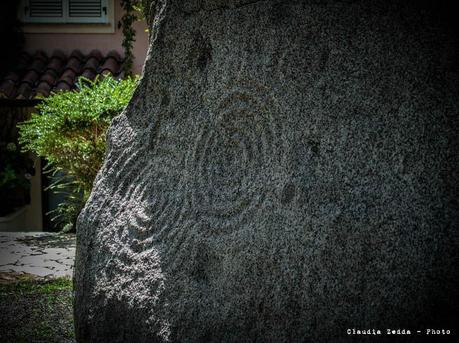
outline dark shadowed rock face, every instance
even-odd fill
[[[108,153],[90,199],[79,219],[76,270],[76,329],[79,342],[267,342],[338,341],[346,337],[345,328],[411,328],[439,324],[446,327],[457,319],[457,311],[458,219],[458,93],[457,42],[444,12],[432,7],[397,5],[384,1],[290,1],[157,1],[150,48],[141,82],[127,110],[112,122]]]

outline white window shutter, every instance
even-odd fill
[[[28,0],[23,2],[23,17],[25,22],[44,23],[60,23],[65,22],[66,10],[64,0]]]
[[[112,4],[111,0],[22,0],[21,8],[23,15],[23,21],[30,23],[109,23],[109,2]]]
[[[68,13],[67,22],[72,23],[108,23],[108,7],[107,0],[68,0]]]

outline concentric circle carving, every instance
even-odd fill
[[[191,177],[190,188],[192,206],[199,214],[206,217],[223,218],[232,221],[246,218],[259,209],[269,191],[273,189],[277,176],[277,170],[285,156],[283,132],[277,103],[267,90],[259,86],[249,85],[237,85],[217,99],[210,112],[210,118],[203,126],[198,135],[187,163],[188,173]]]
[[[286,142],[282,112],[275,99],[267,89],[253,84],[238,84],[233,87],[227,87],[220,95],[209,96],[205,99],[207,110],[205,120],[194,113],[195,124],[190,120],[191,128],[185,125],[168,127],[152,150],[134,151],[119,158],[107,173],[112,174],[113,183],[105,185],[112,190],[114,206],[111,211],[114,221],[113,225],[120,241],[129,241],[133,251],[144,251],[152,243],[163,240],[178,242],[184,237],[185,226],[199,225],[199,229],[216,228],[229,232],[253,218],[264,208],[263,203],[270,200],[274,205],[275,193],[285,176],[283,172],[286,162]],[[183,140],[177,139],[188,134]]]
[[[179,173],[174,174],[170,171],[178,169],[158,158],[154,158],[146,152],[142,152],[127,156],[124,161],[120,161],[118,166],[116,182],[111,185],[113,208],[112,216],[114,220],[115,227],[122,230],[117,230],[120,241],[129,241],[134,251],[141,251],[147,249],[150,244],[165,238],[177,227],[182,215],[184,199],[180,192]]]

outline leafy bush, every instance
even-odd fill
[[[31,119],[18,125],[20,132],[20,142],[25,150],[30,150],[47,160],[46,172],[52,173],[54,181],[50,187],[54,191],[66,193],[66,201],[57,208],[57,215],[52,219],[62,224],[74,223],[79,212],[89,196],[95,177],[103,162],[106,145],[106,131],[113,117],[120,114],[131,98],[136,84],[136,79],[117,80],[109,76],[91,81],[83,78],[79,80],[76,91],[65,91],[57,93],[43,100],[36,108],[38,112],[32,115]]]

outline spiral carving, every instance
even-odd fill
[[[187,163],[188,173],[191,177],[190,184],[191,202],[193,207],[201,216],[220,219],[229,225],[238,224],[256,211],[262,204],[276,178],[276,169],[284,158],[282,123],[277,116],[279,109],[273,97],[269,96],[269,92],[261,86],[252,85],[238,85],[215,101],[210,120],[204,125],[197,137]]]
[[[285,137],[280,107],[268,90],[254,83],[238,85],[226,88],[222,95],[209,99],[208,117],[188,130],[191,135],[188,145],[177,151],[178,158],[172,158],[172,153],[165,153],[173,148],[178,136],[183,134],[183,128],[168,132],[169,136],[160,140],[160,144],[154,152],[136,151],[117,160],[110,170],[114,181],[110,186],[115,197],[113,201],[123,206],[112,206],[112,214],[121,241],[131,241],[130,246],[137,251],[147,250],[150,243],[172,238],[186,226],[206,222],[226,232],[230,232],[255,216],[265,202],[279,186],[286,158]]]

